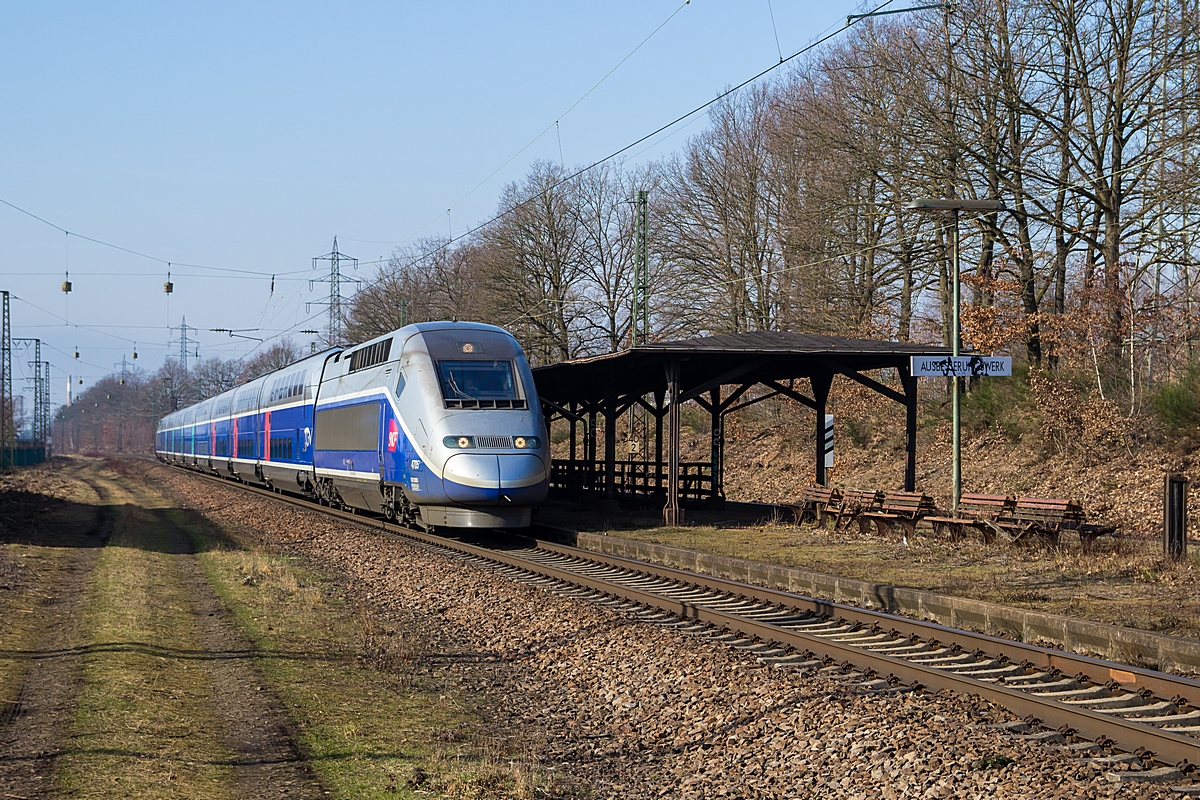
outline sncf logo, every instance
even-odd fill
[[[388,424],[387,445],[388,452],[394,452],[397,450],[399,435],[398,425],[394,419],[390,419]]]

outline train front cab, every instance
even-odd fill
[[[485,325],[436,323],[420,326],[421,333],[406,340],[400,366],[397,403],[401,432],[395,453],[383,455],[389,481],[396,480],[410,503],[419,509],[419,522],[427,527],[516,528],[529,526],[533,508],[545,498],[548,484],[548,442],[532,376],[520,345],[504,330]]]

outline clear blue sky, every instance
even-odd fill
[[[6,122],[0,129],[0,198],[68,230],[178,263],[200,264],[258,273],[253,275],[174,267],[170,303],[162,291],[166,265],[70,237],[6,206],[0,206],[0,288],[12,291],[14,336],[41,338],[53,369],[53,400],[64,402],[67,372],[84,377],[84,388],[138,348],[140,368],[155,369],[170,351],[182,316],[197,328],[200,356],[241,357],[258,343],[208,332],[209,328],[264,328],[263,338],[289,328],[322,327],[319,307],[323,286],[310,291],[311,259],[328,251],[335,233],[343,251],[365,262],[379,258],[412,236],[447,232],[446,208],[458,232],[490,216],[502,185],[521,177],[534,159],[560,157],[553,128],[468,197],[468,192],[561,116],[561,151],[567,165],[590,163],[678,116],[802,47],[859,9],[858,0],[828,3],[772,0],[779,50],[767,0],[693,0],[568,115],[561,114],[682,5],[682,0],[631,3],[67,3],[7,3],[0,10],[6,45],[0,49],[0,102]],[[642,161],[677,149],[707,123],[702,115],[639,153]],[[67,306],[59,287],[68,262],[74,287]],[[15,387],[22,387],[25,354],[14,354]]]

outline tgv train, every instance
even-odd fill
[[[434,322],[408,326],[355,347],[330,349],[166,416],[158,425],[155,448],[158,459],[278,489],[303,493],[323,503],[384,513],[388,518],[425,527],[526,527],[534,508],[547,495],[549,471],[548,437],[530,368],[517,340],[501,328],[476,323]]]

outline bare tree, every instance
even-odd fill
[[[578,351],[578,332],[585,323],[579,289],[584,272],[581,255],[582,240],[577,209],[577,185],[566,180],[563,169],[547,162],[537,162],[522,185],[509,184],[502,193],[500,208],[503,216],[484,232],[487,283],[492,319],[519,332],[535,360],[548,361],[572,358]]]
[[[196,392],[200,398],[208,398],[239,385],[243,368],[240,359],[224,360],[213,356],[196,364],[192,372],[192,378]]]
[[[260,376],[285,367],[303,358],[305,354],[303,348],[293,342],[290,337],[285,337],[274,343],[265,350],[243,363],[237,378],[238,383],[248,382]]]

